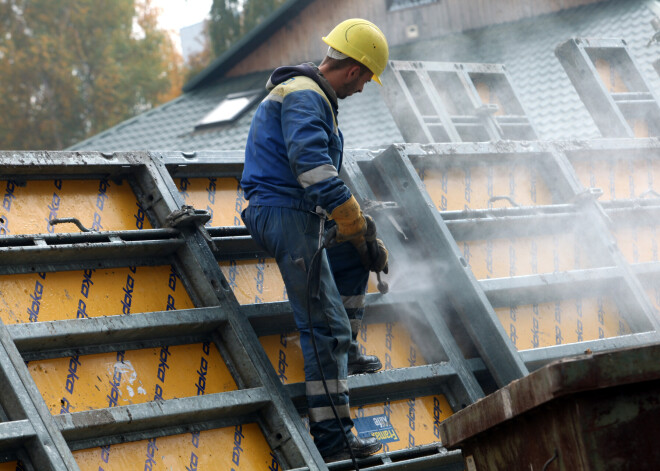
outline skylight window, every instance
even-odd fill
[[[200,121],[195,126],[195,130],[214,126],[234,121],[258,99],[262,92],[255,90],[248,92],[228,95],[209,113]]]

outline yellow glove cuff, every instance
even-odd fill
[[[351,196],[348,200],[334,209],[330,215],[330,219],[334,220],[337,225],[337,242],[341,242],[355,238],[364,234],[367,228],[366,222],[359,205],[354,196]]]

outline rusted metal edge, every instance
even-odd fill
[[[552,400],[579,392],[660,379],[660,370],[657,366],[657,359],[660,354],[660,343],[644,347],[634,347],[595,354],[588,353],[574,357],[559,360],[540,369],[523,378],[514,381],[492,394],[449,417],[439,426],[443,443],[449,448],[455,448],[464,441],[480,433]]]

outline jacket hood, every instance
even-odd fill
[[[305,76],[315,81],[322,89],[332,105],[335,116],[338,112],[338,103],[336,93],[327,80],[321,73],[317,66],[312,63],[306,63],[296,66],[285,66],[277,68],[270,77],[266,85],[266,89],[270,91],[276,86],[289,79],[298,76]]]

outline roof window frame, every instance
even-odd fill
[[[218,104],[209,112],[205,114],[203,118],[195,124],[194,129],[195,131],[208,129],[220,126],[237,121],[241,116],[257,102],[261,99],[264,91],[256,89],[240,92],[228,94],[222,98]],[[229,113],[226,117],[222,114],[221,107],[227,107],[229,102],[241,100],[244,103],[236,110],[229,109]]]

